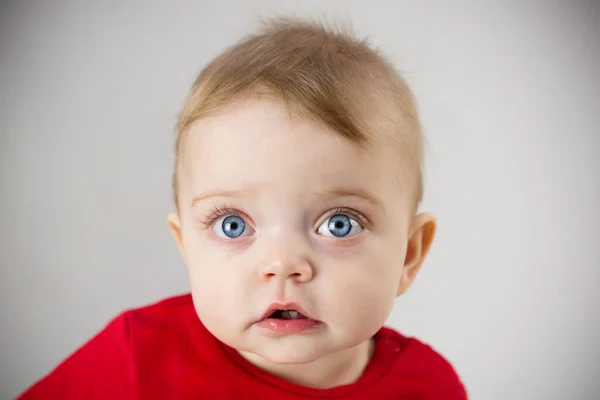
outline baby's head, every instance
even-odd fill
[[[422,196],[422,141],[419,119],[412,93],[394,68],[365,43],[346,34],[333,32],[315,24],[279,19],[259,33],[245,39],[216,58],[200,73],[185,103],[178,125],[174,190],[177,213],[169,214],[169,222],[188,271],[194,304],[200,318],[210,333],[251,360],[280,364],[307,363],[334,353],[363,346],[384,325],[396,298],[411,285],[425,257],[434,236],[435,220],[431,214],[415,214]]]

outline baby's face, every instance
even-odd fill
[[[243,353],[253,353],[273,363],[307,363],[330,353],[358,345],[368,340],[385,323],[398,292],[405,259],[411,218],[411,195],[403,190],[394,148],[379,146],[368,152],[307,118],[290,115],[282,103],[274,100],[247,100],[230,106],[219,115],[198,121],[192,128],[186,140],[180,182],[180,214],[169,216],[189,274],[194,303],[198,314],[207,329],[223,342]]]

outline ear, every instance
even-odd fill
[[[409,236],[406,254],[401,278],[398,289],[397,296],[403,294],[411,285],[414,281],[426,257],[433,242],[437,226],[437,221],[434,215],[430,213],[423,213],[414,217],[409,230]]]
[[[185,263],[185,254],[182,242],[181,233],[181,226],[180,219],[178,213],[173,212],[167,215],[167,220],[172,233],[180,252],[182,258]]]

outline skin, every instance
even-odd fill
[[[188,271],[194,304],[199,318],[214,336],[237,351],[251,363],[279,377],[304,386],[328,388],[354,382],[361,376],[373,353],[373,335],[385,324],[397,296],[405,292],[414,280],[433,241],[436,225],[435,217],[428,213],[412,214],[412,194],[406,190],[393,148],[377,144],[368,152],[314,121],[291,112],[280,102],[273,99],[247,99],[228,106],[217,115],[201,119],[192,126],[185,144],[179,191],[179,213],[169,213],[168,222]],[[302,334],[274,334],[255,325],[273,302],[298,303],[311,317],[322,322],[318,328]],[[209,217],[216,206],[234,209],[246,227],[240,237],[229,238],[223,229],[224,215],[211,222]],[[354,222],[351,232],[338,238],[328,229],[332,210]]]

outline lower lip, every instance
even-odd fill
[[[287,319],[289,320],[282,319],[268,318],[256,323],[257,327],[279,334],[294,334],[305,333],[319,328],[323,324],[319,321],[308,319]]]

